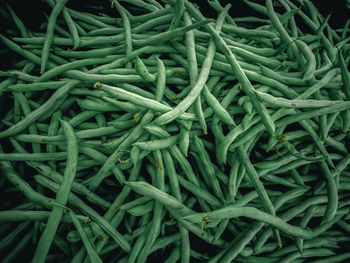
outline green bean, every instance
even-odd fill
[[[174,234],[174,235],[167,237],[160,238],[155,242],[154,246],[153,246],[151,251],[153,252],[168,246],[169,245],[173,243],[175,243],[180,240],[181,237],[180,234]]]
[[[313,215],[313,214],[317,208],[316,206],[311,206],[306,212],[304,216],[302,218],[299,224],[300,227],[304,227],[305,228],[309,222]],[[296,245],[301,255],[302,253],[303,255],[302,250],[303,252],[303,246],[304,240],[299,238],[295,239]]]
[[[325,140],[325,143],[330,146],[331,146],[341,152],[345,153],[349,152],[348,151],[345,146],[341,143],[335,140],[331,137],[327,137]]]
[[[103,262],[94,249],[91,244],[84,230],[73,211],[69,211],[68,215],[69,215],[72,221],[80,235],[88,254],[91,261],[94,262]]]
[[[241,83],[244,90],[247,94],[251,100],[253,104],[255,109],[259,114],[265,127],[270,134],[274,134],[275,128],[272,120],[265,108],[256,98],[255,91],[253,87],[239,65],[236,59],[229,48],[225,42],[210,25],[206,25],[206,28],[212,36],[222,50],[225,56],[237,78]],[[192,14],[194,16],[198,19],[202,16],[198,11],[188,5],[189,10]]]
[[[46,36],[44,44],[42,51],[42,59],[40,73],[44,73],[46,69],[49,56],[50,48],[53,40],[54,34],[54,27],[58,16],[63,9],[65,4],[66,4],[67,0],[61,0],[57,2],[50,15],[49,21],[48,22]]]
[[[305,99],[312,95],[315,92],[320,89],[330,81],[335,75],[337,71],[338,70],[335,70],[328,72],[321,80],[312,86],[296,98],[297,99]],[[287,110],[285,109],[279,109],[278,111],[274,113],[273,118],[274,119],[276,120],[278,118],[282,115],[283,116]],[[263,125],[258,124],[259,128],[253,129],[252,129],[250,133],[253,133],[255,134],[263,130]],[[236,146],[237,147],[238,142],[237,142],[230,146],[230,149],[232,149]],[[238,144],[241,144],[245,142],[245,141],[240,139]],[[247,137],[252,135],[250,134]]]
[[[203,96],[208,104],[213,110],[213,111],[218,117],[220,119],[227,124],[231,125],[235,125],[234,121],[230,115],[221,105],[213,95],[209,91],[207,86],[204,86],[203,90],[202,92]]]
[[[229,248],[228,252],[222,260],[225,262],[225,260],[231,259],[238,255],[239,252],[242,251],[243,247],[248,244],[248,243],[257,232],[262,228],[263,224],[263,223],[259,222],[255,222],[247,231],[246,235],[242,238],[238,238],[232,242],[232,246],[228,247]],[[287,192],[275,199],[273,203],[274,203],[275,209],[278,210],[283,204],[284,203],[290,199],[298,197],[300,195],[306,191],[303,189],[294,189],[296,190],[291,190]],[[217,255],[219,256],[224,253],[221,253]]]
[[[144,79],[146,81],[153,82],[157,79],[156,78],[154,75],[150,74],[147,68],[140,58],[138,56],[136,59],[136,70],[143,80]]]
[[[345,95],[348,100],[350,99],[350,74],[346,66],[346,64],[344,60],[343,56],[341,52],[338,53],[338,58],[341,71],[341,75],[343,83],[343,91]]]
[[[175,6],[175,10],[172,21],[171,22],[169,29],[177,28],[181,20],[184,10],[184,0],[179,0],[181,1],[176,2]]]
[[[97,111],[101,112],[112,111],[117,111],[124,110],[131,113],[135,113],[141,110],[141,108],[136,107],[130,103],[128,102],[124,102],[115,100],[108,97],[104,95],[101,96],[102,102],[101,100],[96,98],[90,99],[81,100],[77,99],[78,105],[83,109],[91,111]]]
[[[318,204],[327,202],[327,200],[326,196],[317,196],[310,198],[298,206],[296,206],[288,210],[281,215],[281,218],[286,221],[290,220],[298,214],[305,210],[309,207],[314,205],[318,205]],[[266,241],[271,233],[271,228],[270,230],[266,230],[264,234],[263,232],[256,242],[255,247],[255,249],[259,249]],[[323,224],[319,226],[321,233],[331,225]],[[316,216],[316,212],[315,210],[314,216]],[[335,224],[335,219],[334,222]]]
[[[297,45],[296,45],[288,34],[288,33],[284,28],[282,24],[279,20],[277,16],[274,11],[273,6],[271,1],[267,1],[266,4],[266,9],[272,25],[276,30],[279,34],[282,39],[291,49],[291,51],[295,59],[300,63],[301,63],[301,58],[298,54],[298,49]]]
[[[143,150],[150,151],[158,150],[170,147],[172,145],[176,144],[178,140],[178,136],[172,136],[165,139],[155,140],[144,142],[137,142],[132,145],[135,146]]]
[[[230,47],[232,51],[233,52],[239,56],[255,63],[258,63],[270,68],[275,68],[281,65],[281,62],[275,59],[271,58],[267,58],[249,51],[237,46],[234,46]]]
[[[70,32],[69,32],[63,28],[57,23],[55,25],[55,31],[56,31],[63,37],[67,38],[71,38]],[[48,19],[47,15],[46,18],[47,19]]]
[[[72,190],[77,192],[80,194],[85,195],[88,199],[97,204],[101,205],[102,207],[109,208],[111,204],[107,201],[103,199],[87,189],[85,186],[77,182],[73,182],[72,186]],[[63,176],[55,171],[50,167],[43,164],[30,162],[32,163],[28,164],[30,165],[34,168],[40,173],[50,178],[56,182],[58,183],[62,183],[63,177]]]
[[[166,174],[169,176],[170,186],[172,192],[174,197],[180,201],[182,200],[179,184],[178,179],[179,178],[176,173],[174,163],[169,152],[167,150],[163,150],[164,165],[166,170]],[[184,227],[179,226],[180,230],[181,238],[181,258],[182,262],[189,262],[190,258],[190,244],[188,232]]]
[[[67,162],[61,186],[57,193],[56,197],[56,201],[60,206],[54,206],[51,214],[48,220],[47,225],[39,241],[35,252],[33,257],[33,261],[38,262],[44,262],[49,250],[63,213],[63,209],[61,206],[65,206],[67,202],[69,194],[71,190],[71,186],[74,180],[76,171],[77,161],[78,156],[76,136],[71,126],[65,121],[61,121],[67,144]]]
[[[7,79],[0,82],[0,95],[2,95],[4,89],[5,91],[14,81],[14,79],[10,78]]]
[[[117,98],[129,100],[131,102],[142,107],[146,107],[149,109],[156,110],[154,111],[164,112],[171,111],[172,108],[168,106],[155,101],[150,99],[144,98],[136,94],[133,94],[122,89],[115,87],[114,87],[99,83],[95,83],[94,86],[95,87],[104,91],[112,96],[117,96]],[[191,120],[193,119],[193,115],[188,113],[183,113],[182,116],[183,119]]]
[[[44,82],[49,80],[56,76],[61,74],[67,71],[85,66],[90,65],[95,65],[114,61],[117,57],[118,56],[107,56],[109,57],[101,58],[91,58],[83,59],[64,64],[57,67],[55,67],[41,75],[39,79],[37,80],[40,82]],[[77,72],[75,71],[74,71],[72,72]]]
[[[113,0],[112,3],[116,8],[120,14],[122,18],[124,29],[125,41],[126,45],[125,46],[125,50],[126,56],[130,55],[130,54],[132,51],[132,39],[130,22],[128,16],[126,15],[126,11],[118,2],[118,1]],[[131,68],[132,66],[130,62],[128,62],[126,66],[127,68]]]
[[[51,213],[46,211],[40,211],[20,210],[11,210],[9,211],[0,211],[0,221],[4,222],[8,221],[13,222],[18,222],[27,220],[28,221],[46,221],[49,217]],[[89,222],[89,217],[78,215],[78,219],[83,222]],[[62,220],[63,222],[67,222],[71,223],[72,222],[70,218],[68,216],[64,215],[63,214]]]
[[[259,55],[263,57],[269,57],[275,55],[276,51],[273,49],[272,48],[260,47],[251,46],[234,41],[228,38],[224,40],[226,40],[228,44],[228,45],[232,50],[234,46],[250,52],[254,54]]]
[[[114,201],[112,205],[105,215],[104,217],[107,219],[112,219],[111,223],[115,228],[119,223],[123,216],[123,213],[118,213],[116,216],[116,210],[115,208],[119,207],[125,200],[128,196],[131,190],[129,187],[125,186],[121,192]],[[140,172],[141,162],[138,160],[132,170],[130,175],[129,180],[135,180]],[[106,239],[97,244],[97,250],[100,251],[106,242],[107,239]]]
[[[272,38],[276,38],[277,36],[275,32],[270,31],[255,29],[250,29],[248,30],[244,28],[236,26],[236,27],[229,26],[227,25],[228,26],[223,26],[223,32],[228,33],[230,33],[236,35],[240,37],[259,37]]]
[[[185,35],[185,42],[187,49],[187,53],[188,63],[185,63],[188,71],[189,69],[190,84],[192,88],[195,84],[198,76],[198,67],[195,48],[195,37],[193,31],[188,31]],[[188,152],[190,137],[190,133],[186,128],[181,127],[180,134],[179,147],[185,156],[187,156]],[[196,116],[199,118],[199,122],[202,128],[205,133],[207,132],[206,121],[205,123],[204,117],[202,113],[202,108],[200,96],[196,100],[194,106],[190,108],[190,112],[194,109]],[[191,25],[192,23],[191,19],[188,13],[184,10],[183,17],[185,25]],[[182,233],[187,233],[186,243],[188,240],[188,232],[183,228],[181,228]],[[180,4],[175,6],[180,8],[180,6],[184,2],[180,2]],[[188,250],[186,250],[186,257],[188,257]],[[182,251],[184,247],[182,242]],[[177,58],[173,54],[173,58]],[[181,199],[181,197],[177,197]]]
[[[307,81],[312,79],[314,76],[316,69],[316,60],[314,55],[312,51],[307,44],[306,45],[303,41],[297,40],[296,43],[299,49],[305,57],[306,61],[305,69],[303,77],[303,81]]]
[[[157,17],[168,14],[174,11],[172,7],[165,7],[165,8],[158,10],[152,11],[152,12],[140,15],[136,15],[132,16],[129,18],[131,22],[131,23],[138,24],[136,23],[141,23],[141,24],[150,20]]]
[[[313,156],[315,157],[309,156],[305,156],[305,154],[300,152],[295,148],[293,144],[287,141],[285,141],[281,144],[288,150],[289,153],[298,159],[312,162],[315,161],[321,161],[325,158],[318,156]]]
[[[120,233],[116,230],[102,217],[94,210],[85,204],[85,203],[72,193],[71,193],[68,199],[72,202],[87,214],[99,224],[114,240],[117,244],[119,244],[122,249],[127,252],[130,251],[130,246],[129,244]],[[54,191],[58,191],[58,185],[50,180],[46,179],[45,177],[37,176],[35,178],[38,182],[47,187],[48,187]]]
[[[78,29],[76,25],[70,15],[67,9],[65,8],[63,8],[63,15],[66,23],[71,34],[71,35],[73,42],[73,49],[75,49],[79,47],[80,43],[80,41]]]
[[[11,153],[0,153],[0,160],[3,161],[3,160],[8,161],[43,161],[58,160],[62,160],[66,158],[66,153],[64,152],[56,152],[54,153],[33,153],[29,154]]]
[[[8,129],[4,131],[0,132],[0,138],[2,138],[10,136],[16,134],[20,132],[26,128],[32,123],[41,117],[48,109],[54,105],[57,100],[63,96],[68,93],[69,90],[75,86],[78,82],[76,81],[70,81],[59,89],[39,108],[33,111],[29,114],[23,119]]]
[[[326,228],[338,221],[340,219],[335,218],[331,221],[321,226],[314,228],[314,230],[306,230],[296,226],[288,224],[280,218],[271,215],[261,211],[253,207],[243,207],[241,208],[227,207],[217,210],[213,211],[207,215],[211,219],[217,219],[232,218],[241,216],[245,216],[251,218],[270,224],[282,231],[296,237],[299,237],[305,239],[311,239],[316,236]],[[187,216],[182,219],[191,220],[200,223],[202,219],[201,216],[206,214],[199,214]]]
[[[240,146],[238,150],[238,154],[246,169],[249,176],[251,182],[253,183],[254,187],[258,193],[259,197],[262,199],[264,206],[265,210],[266,210],[275,217],[275,210],[271,202],[263,185],[259,179],[259,177],[256,171],[250,161],[248,156],[245,152],[242,146]],[[275,232],[275,236],[278,246],[280,247],[282,246],[280,237],[278,232],[276,230]]]
[[[123,49],[123,45],[119,46],[113,47],[97,48],[92,50],[84,50],[80,51],[72,50],[66,50],[58,49],[58,48],[53,50],[55,54],[56,54],[63,57],[69,57],[79,59],[83,59],[87,57],[96,57],[96,58],[105,56],[119,54]]]
[[[148,111],[142,119],[138,126],[128,135],[127,139],[124,140],[107,160],[95,176],[95,178],[96,178],[94,183],[90,184],[90,190],[93,190],[99,185],[109,172],[112,167],[116,161],[120,158],[120,149],[124,150],[124,148],[126,148],[130,146],[138,137],[140,137],[143,131],[143,126],[149,123],[153,117],[151,112]]]
[[[302,79],[295,77],[284,76],[287,74],[280,75],[282,74],[277,74],[275,71],[268,68],[262,65],[260,65],[260,68],[263,75],[267,77],[271,78],[284,84],[295,85],[301,86],[307,84],[305,83],[307,82]],[[295,92],[289,90],[286,94],[289,97],[295,97],[296,93],[293,93]]]
[[[154,199],[161,203],[165,206],[175,210],[183,215],[191,213],[192,210],[187,207],[171,196],[144,182],[125,182],[125,184],[133,189],[133,190],[143,194],[149,196]]]
[[[155,202],[153,220],[150,226],[150,230],[149,234],[147,238],[144,246],[141,250],[138,259],[139,262],[144,262],[146,259],[156,239],[159,234],[160,230],[160,223],[162,219],[162,215],[163,211],[162,203]],[[154,180],[155,185],[161,190],[164,190],[165,186],[164,179],[164,168],[163,159],[160,151],[156,150],[153,154],[156,168],[156,177]]]
[[[134,39],[133,42],[134,45],[139,47],[141,46],[153,44],[160,44],[166,42],[170,40],[178,37],[181,36],[188,31],[198,28],[208,23],[208,21],[204,20],[203,20],[188,26],[182,27],[165,32],[159,34],[154,36],[149,37],[146,39]]]
[[[213,187],[213,190],[216,196],[220,198],[221,200],[224,199],[218,180],[217,180],[213,166],[211,164],[210,158],[204,147],[203,143],[202,142],[197,136],[193,136],[193,140],[195,148],[198,154],[201,161],[201,163],[204,167],[206,171],[210,181],[210,185],[214,186]]]
[[[146,98],[153,99],[154,99],[154,95],[153,94],[149,92],[139,88],[136,86],[128,84],[122,84],[122,83],[118,86],[128,91],[142,96]]]
[[[191,105],[196,99],[201,91],[208,77],[216,47],[213,40],[211,40],[207,51],[207,56],[203,64],[202,69],[195,84],[192,88],[190,92],[185,99],[180,102],[172,111],[166,113],[159,117],[154,121],[156,125],[163,125],[168,123],[175,119],[188,109]],[[222,25],[225,16],[230,6],[228,5],[223,11],[218,18],[216,29],[219,31]]]
[[[128,262],[135,262],[136,260],[136,258],[142,248],[142,247],[145,242],[146,236],[144,232],[143,235],[140,236],[135,243],[135,244],[132,251],[131,251],[130,255],[128,259]]]
[[[180,176],[179,175],[178,180],[181,186],[191,192],[196,196],[203,199],[204,200],[210,205],[215,207],[219,207],[221,206],[221,202],[214,196],[213,196],[200,188],[194,184],[184,179]]]
[[[165,93],[166,89],[166,77],[167,79],[165,67],[163,61],[157,57],[156,56],[157,68],[157,78],[155,94],[155,99],[160,102],[161,102]]]
[[[195,42],[195,37],[193,31],[190,31],[185,33],[185,42],[187,50],[186,54],[188,59],[188,64],[190,79],[190,84],[192,88],[195,86],[198,78],[198,67],[196,55]],[[194,103],[193,108],[199,121],[200,126],[205,134],[207,133],[207,127],[204,116],[202,106],[201,100],[201,96],[198,96]],[[184,131],[182,136],[186,136],[185,140],[180,145],[186,155],[187,155],[188,147],[185,142],[189,140],[189,132]],[[184,21],[186,25],[191,25],[192,23],[191,19],[188,13],[185,11],[183,15],[184,17]],[[182,1],[178,3],[177,2],[176,7],[183,8],[184,1]]]
[[[5,77],[15,77],[23,81],[32,82],[36,81],[39,78],[28,74],[21,71],[11,70],[9,71],[3,72],[5,71],[0,71],[0,76]],[[6,82],[4,82],[4,87],[6,84]],[[1,34],[0,37],[1,39]]]
[[[17,92],[19,93],[14,93],[14,97],[18,100],[23,113],[26,116],[30,113],[31,109],[27,99],[26,98],[23,94],[24,93]],[[41,151],[40,146],[37,144],[32,144],[32,149],[34,153],[40,153]],[[37,133],[37,129],[36,125],[33,124],[28,127],[28,131],[31,133]],[[30,65],[29,63],[28,65]]]
[[[319,248],[321,249],[309,249],[305,250],[302,256],[303,258],[319,256],[319,257],[326,256],[334,255],[335,253],[328,249],[324,248]],[[299,252],[296,252],[292,253],[281,262],[291,262],[300,257],[301,257],[300,253]]]
[[[145,197],[141,197],[130,202],[122,205],[120,208],[122,210],[129,210],[139,206],[141,206],[150,201],[151,200],[152,200],[151,198],[144,196]]]
[[[331,44],[327,38],[325,37],[323,33],[321,33],[321,40],[331,60],[334,60],[335,56],[335,52],[331,45]],[[300,16],[303,20],[310,28],[312,30],[315,32],[316,32],[318,28],[317,27],[305,13],[300,10],[299,10],[297,14],[300,15]],[[297,8],[293,3],[288,0],[286,0],[287,4],[291,6],[293,8]]]
[[[335,213],[337,209],[338,203],[338,194],[335,181],[326,163],[324,161],[322,162],[321,163],[321,167],[323,171],[327,184],[327,189],[328,201],[327,208],[324,215],[323,222],[327,222],[331,220],[335,217]]]
[[[80,20],[81,20],[79,24],[82,24],[82,22],[85,22],[90,25],[88,26],[101,27],[109,27],[111,26],[107,24],[99,19],[96,19],[96,17],[93,17],[92,14],[85,13],[76,11],[71,9],[68,9],[69,13],[70,11],[71,16]]]
[[[31,92],[44,90],[49,89],[57,89],[61,87],[69,81],[67,80],[63,80],[59,81],[55,81],[42,83],[30,83],[16,84],[10,85],[5,89],[6,91],[21,92]]]
[[[158,11],[159,9],[160,8],[156,7],[153,5],[146,3],[143,1],[137,0],[133,1],[129,0],[122,0],[125,2],[136,6],[141,8],[152,12],[154,11]]]
[[[282,98],[277,98],[271,95],[261,92],[257,91],[256,93],[261,99],[270,104],[278,107],[297,108],[316,108],[325,107],[337,104],[342,102],[343,101],[338,101],[318,100],[300,100],[294,99],[296,100],[290,100]]]

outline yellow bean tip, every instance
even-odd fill
[[[100,88],[102,85],[102,83],[100,82],[96,82],[93,86],[93,88]]]
[[[286,141],[287,139],[285,135],[284,134],[280,134],[277,136],[277,140],[281,141],[282,142]]]
[[[205,223],[209,221],[209,216],[207,215],[202,217],[202,222],[206,222]]]
[[[139,117],[136,113],[133,117],[134,122],[138,123],[139,121]]]

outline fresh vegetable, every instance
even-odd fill
[[[193,0],[111,0],[99,10],[110,14],[72,10],[68,0],[47,0],[48,18],[39,28],[33,28],[10,6],[0,10],[1,16],[9,25],[0,36],[1,54],[9,55],[11,59],[0,72],[1,121],[0,126],[0,187],[1,191],[0,232],[0,250],[3,262],[310,262],[349,262],[350,228],[350,74],[348,68],[350,53],[349,19],[338,30],[330,27],[332,15],[323,17],[310,0],[267,0],[265,4],[247,0],[243,1],[252,12],[245,17],[234,17],[230,11],[237,3],[225,6],[218,0],[207,0],[216,18],[207,18]]]

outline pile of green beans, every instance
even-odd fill
[[[348,68],[350,53],[349,19],[341,29],[333,29],[328,23],[330,16],[323,17],[310,0],[267,0],[264,5],[251,0],[243,0],[256,16],[234,17],[230,15],[230,5],[223,6],[218,0],[207,0],[217,18],[206,18],[193,0],[109,0],[103,8],[115,16],[77,11],[70,8],[67,0],[45,0],[50,11],[40,28],[29,28],[9,5],[0,14],[10,25],[0,37],[1,51],[12,58],[0,72],[1,121],[0,126],[0,187],[1,191],[0,220],[0,246],[1,262],[74,262],[138,262],[345,262],[350,261],[350,197],[350,76]]]

